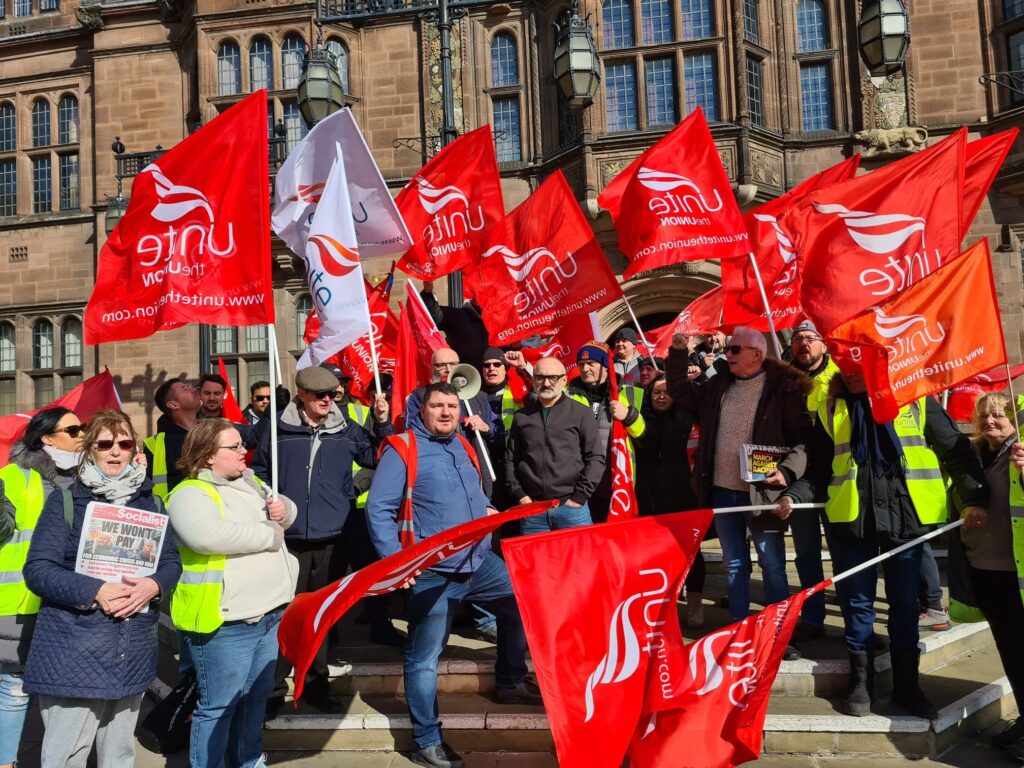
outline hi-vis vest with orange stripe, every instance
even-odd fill
[[[400,545],[403,549],[413,545],[415,540],[412,499],[414,485],[418,470],[418,454],[415,435],[411,429],[400,434],[386,437],[381,445],[380,451],[382,455],[386,446],[390,446],[406,465],[406,486],[398,517]],[[469,442],[462,434],[456,434],[457,439],[461,442],[469,458],[477,472],[481,473],[478,457]]]

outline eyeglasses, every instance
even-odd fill
[[[115,440],[107,439],[101,439],[94,443],[95,448],[100,451],[110,451],[116,443],[121,450],[126,452],[134,450],[136,446],[135,441],[128,439]]]
[[[481,364],[483,368],[503,368],[506,364],[503,362],[485,362]]]
[[[538,383],[543,383],[547,382],[554,383],[565,377],[565,374],[547,375],[534,374],[533,380]]]
[[[328,390],[310,392],[311,396],[316,400],[321,400],[327,398],[333,399],[336,394],[336,390],[332,389]]]
[[[79,438],[77,437],[86,431],[89,426],[85,424],[78,424],[74,425],[71,425],[67,427],[55,429],[54,434],[63,432],[73,439]]]
[[[270,395],[255,395],[252,399],[256,401],[270,401],[271,398]]]
[[[247,450],[244,444],[240,442],[235,444],[223,446],[218,446],[217,450],[230,450],[236,452],[243,452]]]
[[[743,349],[755,349],[755,347],[746,346],[740,345],[731,345],[725,349],[726,352],[731,354],[735,356],[740,354]]]
[[[816,341],[820,341],[822,337],[815,335],[802,335],[798,336],[794,336],[792,339],[792,343],[801,343],[810,344]]]
[[[440,370],[453,368],[459,364],[456,362],[442,362],[433,364],[433,370]]]

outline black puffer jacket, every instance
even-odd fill
[[[433,293],[424,290],[420,295],[438,328],[443,331],[448,344],[458,355],[461,361],[480,369],[484,353],[489,345],[488,332],[482,318],[479,306],[472,300],[466,301],[462,307],[450,307],[440,305]]]
[[[642,408],[647,430],[636,442],[636,477],[635,488],[641,515],[664,514],[695,509],[697,505],[687,453],[687,443],[694,421],[689,411],[674,404],[667,412],[658,412],[651,406],[649,389]]]
[[[775,360],[764,360],[766,379],[755,415],[752,436],[753,444],[788,447],[791,451],[778,466],[791,484],[805,473],[807,460],[806,445],[810,435],[811,421],[806,408],[806,398],[813,386],[811,380],[796,368]],[[701,506],[709,506],[714,475],[717,436],[721,419],[729,415],[721,413],[724,394],[735,378],[726,365],[717,365],[716,375],[703,382],[689,382],[687,375],[689,360],[686,351],[672,348],[666,361],[666,370],[669,393],[676,405],[687,410],[699,422],[701,430],[696,463],[698,500]],[[751,483],[750,488],[751,505],[772,504],[785,489],[768,487],[762,483]],[[752,524],[762,529],[785,530],[786,523],[770,513],[753,516]]]

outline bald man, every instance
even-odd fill
[[[553,358],[541,358],[534,368],[533,380],[534,396],[513,418],[507,442],[505,461],[510,494],[521,503],[543,500],[557,500],[561,504],[547,513],[526,518],[520,523],[523,534],[580,526],[592,523],[588,502],[605,470],[605,454],[597,424],[590,409],[565,395],[566,373],[563,363]]]

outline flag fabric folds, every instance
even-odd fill
[[[676,598],[713,514],[710,509],[601,524],[504,540],[502,546],[525,628],[561,768],[619,768],[642,715],[649,676],[661,666],[663,625],[673,620],[677,625]]]
[[[266,91],[262,90],[241,101],[146,166],[134,180],[128,209],[100,250],[96,282],[84,314],[84,332],[86,345],[145,338],[158,331],[178,328],[192,322],[239,326],[273,323],[274,311],[271,277],[269,214],[266,203],[269,193]]]
[[[948,402],[946,409],[949,415],[956,421],[969,422],[972,418],[978,398],[985,394],[999,392],[1006,388],[1010,381],[1024,375],[1024,364],[1011,367],[1009,378],[1005,366],[973,376],[954,385],[950,388]]]
[[[491,229],[486,240],[481,260],[469,281],[473,294],[488,298],[480,303],[491,343],[502,346],[536,335],[552,336],[572,317],[598,309],[622,297],[622,291],[594,234],[560,171],[556,171],[543,182],[531,196]]]
[[[225,394],[222,405],[222,414],[224,419],[234,423],[246,423],[246,419],[239,404],[231,386],[229,377],[224,363],[222,358],[218,356],[217,360],[218,366],[218,373],[227,383],[225,389]]]
[[[623,275],[627,279],[643,272],[681,262],[703,259],[729,258],[749,253],[750,245],[746,228],[702,110],[699,106],[676,127],[620,174],[598,198],[599,204],[610,211],[618,233],[621,250],[631,263]],[[619,179],[626,175],[626,184]]]
[[[612,419],[611,444],[609,451],[609,459],[612,465],[611,488],[611,496],[608,517],[609,521],[625,520],[637,517],[640,513],[634,486],[634,468],[630,454],[628,437],[624,423],[616,419]],[[611,402],[617,402],[619,395],[616,375],[609,376]]]
[[[401,427],[406,399],[413,390],[432,380],[431,357],[436,350],[448,346],[414,286],[409,281],[406,285],[407,296],[399,315],[391,404],[391,417],[397,429]]]
[[[1008,153],[1019,135],[1019,129],[1013,128],[967,143],[965,151],[965,163],[961,238],[965,238],[971,225]]]
[[[411,578],[455,553],[477,544],[503,525],[557,506],[557,502],[539,501],[515,507],[502,513],[473,520],[443,531],[361,569],[317,591],[298,594],[285,610],[278,632],[281,653],[295,666],[295,702],[301,697],[306,673],[331,627],[357,602],[365,596],[386,594],[399,588]]]
[[[480,256],[481,246],[488,230],[505,215],[500,179],[490,125],[485,125],[460,137],[444,148],[415,175],[396,197],[396,204],[410,232],[413,243],[397,266],[412,277],[430,281],[476,263]]]
[[[884,348],[887,360],[883,364],[878,357],[865,359],[862,368],[871,400],[872,413],[878,422],[892,421],[901,407],[922,397],[947,389],[955,384],[1006,362],[1005,348],[987,242],[984,238],[959,257],[917,282],[906,291],[878,304],[833,330],[829,337],[851,346]]]
[[[716,286],[690,303],[677,317],[673,322],[654,330],[651,335],[655,340],[653,354],[658,357],[667,357],[673,335],[678,334],[690,335],[713,333],[723,326],[723,290],[721,286]]]
[[[277,173],[275,184],[275,203],[272,220],[274,230],[291,251],[301,257],[305,252],[307,239],[316,209],[322,198],[329,173],[335,160],[338,144],[342,149],[352,217],[355,223],[356,243],[364,258],[392,255],[407,250],[412,242],[401,216],[351,111],[347,107],[318,122],[289,155]]]

